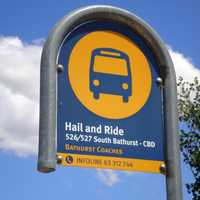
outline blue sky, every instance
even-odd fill
[[[94,169],[72,168],[66,168],[58,167],[56,172],[49,174],[42,174],[36,171],[37,155],[38,115],[39,67],[41,48],[40,40],[45,39],[56,22],[73,9],[88,5],[99,4],[107,4],[116,6],[127,9],[142,18],[154,28],[169,47],[178,75],[183,75],[187,80],[191,80],[195,76],[200,77],[199,67],[200,63],[199,53],[200,51],[200,42],[199,38],[200,32],[199,22],[200,16],[199,9],[200,3],[197,1],[189,1],[171,0],[167,1],[151,0],[147,1],[143,0],[110,0],[104,1],[86,0],[66,1],[68,0],[50,1],[45,0],[25,1],[23,0],[17,1],[8,0],[1,3],[0,14],[0,67],[1,71],[0,80],[0,88],[1,92],[0,105],[1,112],[0,121],[0,187],[1,189],[0,198],[5,200],[48,199],[89,199],[119,199],[126,198],[146,200],[151,199],[157,200],[166,199],[165,188],[165,178],[161,175],[137,173],[131,173],[111,171],[99,171]],[[188,167],[183,164],[183,184],[191,179],[191,175]],[[184,187],[184,199],[187,200],[191,199]]]

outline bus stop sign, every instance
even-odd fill
[[[63,18],[54,28],[49,35],[43,49],[41,61],[40,94],[40,115],[39,138],[38,171],[46,173],[56,169],[56,162],[64,166],[72,166],[102,168],[159,173],[166,174],[166,188],[168,200],[182,200],[180,167],[179,140],[177,132],[176,79],[173,64],[167,49],[155,31],[141,19],[126,10],[110,6],[97,5],[83,8],[76,10]]]
[[[58,64],[62,70],[58,73],[57,80],[57,156],[62,159],[61,164],[67,166],[74,166],[117,169],[124,170],[135,170],[139,171],[160,173],[160,167],[165,164],[164,159],[164,136],[162,108],[162,86],[156,81],[160,78],[159,71],[155,58],[151,50],[139,34],[122,24],[104,20],[98,21],[87,21],[74,28],[64,39],[58,54]]]
[[[110,6],[100,6],[96,5],[83,8],[76,10],[63,18],[50,33],[44,46],[41,60],[40,109],[38,170],[42,172],[50,172],[55,170],[56,162],[65,166],[72,166],[115,169],[123,170],[149,172],[166,174],[166,182],[168,200],[181,200],[180,161],[177,130],[176,81],[173,64],[166,47],[155,31],[141,19],[128,11]]]

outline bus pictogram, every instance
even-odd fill
[[[92,51],[92,52],[90,64],[90,79],[89,83],[90,91],[94,93],[93,94],[94,99],[100,99],[100,95],[101,93],[114,95],[118,95],[122,96],[123,102],[126,103],[128,102],[130,96],[132,96],[132,82],[129,58],[126,53],[123,52],[115,49],[109,48],[97,48]]]

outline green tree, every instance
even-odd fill
[[[192,196],[192,200],[200,200],[200,84],[198,78],[195,78],[193,82],[189,83],[184,81],[181,76],[178,81],[178,102],[179,120],[181,129],[180,132],[180,139],[181,151],[183,155],[184,162],[190,166],[192,173],[194,177],[194,181],[186,184],[187,190]]]

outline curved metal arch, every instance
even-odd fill
[[[42,54],[41,63],[41,71],[40,102],[40,115],[39,138],[38,170],[42,172],[50,172],[55,170],[56,166],[56,89],[57,59],[60,48],[65,38],[71,31],[79,26],[79,25],[92,20],[103,21],[110,21],[120,23],[126,25],[135,32],[142,38],[152,51],[156,59],[160,71],[160,75],[163,79],[164,105],[164,115],[166,139],[166,159],[167,169],[166,173],[167,179],[167,192],[170,200],[177,200],[181,199],[180,170],[179,142],[177,131],[177,111],[176,100],[177,96],[176,91],[176,79],[173,64],[167,49],[158,35],[148,24],[138,17],[127,11],[116,7],[99,5],[90,6],[79,9],[72,12],[63,18],[60,22],[56,24],[54,28],[49,35],[45,43]]]

